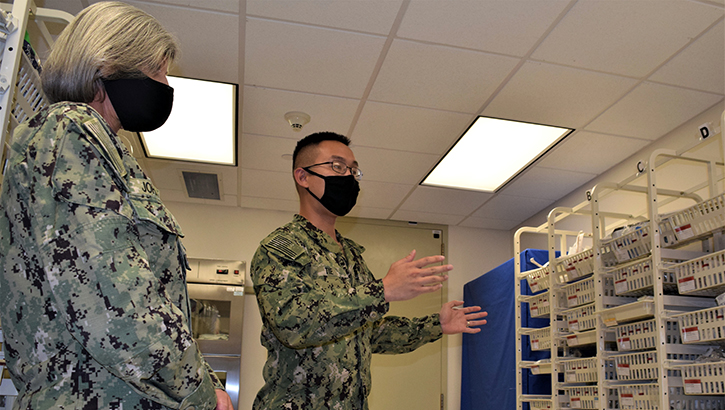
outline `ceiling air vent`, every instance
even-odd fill
[[[182,171],[182,172],[188,195],[191,198],[207,199],[220,200],[220,193],[218,179],[216,174],[211,174],[195,172],[188,172]]]

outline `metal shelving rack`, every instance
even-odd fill
[[[679,150],[655,150],[637,173],[619,183],[602,183],[593,188],[587,200],[572,208],[556,208],[549,213],[546,225],[520,228],[514,236],[516,317],[517,409],[527,402],[532,410],[571,408],[638,410],[695,409],[725,410],[725,362],[692,365],[693,360],[706,351],[709,344],[725,345],[725,306],[715,307],[714,296],[725,292],[725,251],[713,252],[725,247],[721,232],[725,229],[725,197],[715,170],[724,163],[699,159],[687,154],[703,142],[698,140]],[[536,364],[521,361],[523,335],[533,332],[521,327],[522,304],[535,302],[536,297],[522,295],[520,281],[533,273],[543,277],[541,272],[520,272],[521,236],[530,233],[547,235],[550,265],[546,269],[550,281],[548,286],[550,338],[547,342],[551,354],[552,394],[548,396],[524,395],[522,391],[522,371]],[[561,317],[571,313],[564,302],[572,288],[593,287],[595,319],[587,318],[587,337],[594,337],[595,354],[580,360],[565,359],[569,348],[565,334],[558,331],[568,327],[568,335],[581,335],[576,319],[567,324]],[[568,239],[578,233],[556,228],[556,224],[574,215],[588,215],[591,219],[591,237],[594,266],[592,274],[570,279],[564,257],[554,258],[557,249],[565,256]],[[707,178],[685,191],[664,189],[657,186],[661,167],[673,159],[706,164]],[[601,199],[618,192],[636,193],[646,199],[647,209],[633,214],[603,212],[600,208]],[[672,201],[690,199],[695,206],[661,216],[658,211]],[[604,239],[605,233],[628,224],[638,224],[638,228],[616,239]],[[701,240],[705,253],[677,249]],[[591,314],[590,298],[576,302]],[[532,288],[536,296],[545,294],[537,281]],[[704,201],[695,192],[708,190],[709,199]],[[646,175],[645,186],[632,183]],[[725,151],[725,139],[720,131],[721,148]],[[725,112],[721,124],[725,126]],[[594,332],[588,328],[595,324]]]
[[[68,24],[75,18],[69,13],[57,10],[38,8],[32,0],[15,0],[12,4],[0,3],[0,114],[2,118],[2,128],[0,128],[0,152],[3,158],[0,173],[4,170],[5,148],[13,129],[20,123],[47,105],[41,88],[39,75],[23,48],[26,31],[30,22],[34,23],[49,48],[53,46],[53,39],[45,23],[50,22]],[[7,374],[3,352],[0,348],[0,409],[12,408],[17,393]],[[3,332],[0,326],[0,347],[3,342]]]

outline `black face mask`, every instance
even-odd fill
[[[131,78],[111,80],[103,80],[104,87],[117,115],[123,129],[134,132],[152,131],[162,126],[168,118],[171,112],[173,104],[173,88],[167,85],[149,78]]]
[[[321,178],[325,181],[325,189],[322,197],[319,198],[306,187],[307,191],[327,209],[334,214],[338,216],[343,216],[350,212],[355,205],[360,190],[358,181],[352,175],[342,176],[337,175],[329,176],[324,176],[308,169],[304,169],[309,173]]]

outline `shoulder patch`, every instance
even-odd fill
[[[304,248],[287,237],[280,234],[281,235],[276,235],[264,241],[262,244],[267,248],[294,260],[295,260],[304,254],[305,250]]]

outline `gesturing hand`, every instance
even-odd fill
[[[414,249],[408,256],[392,264],[386,276],[382,280],[384,287],[385,298],[387,302],[409,300],[421,294],[433,292],[440,290],[443,282],[447,280],[449,276],[440,274],[452,270],[452,265],[446,265],[427,267],[429,265],[443,261],[445,257],[440,255],[427,257],[415,260],[416,251]]]
[[[478,306],[473,306],[462,308],[457,308],[465,303],[462,301],[452,301],[443,305],[440,314],[440,320],[443,333],[448,334],[469,333],[471,334],[481,332],[480,328],[474,327],[484,325],[488,322],[483,318],[487,316],[487,312],[478,312],[482,309]]]

